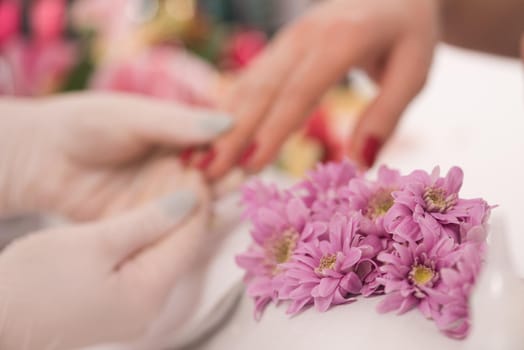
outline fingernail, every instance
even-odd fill
[[[197,165],[197,169],[198,168],[202,170],[206,169],[214,159],[216,154],[214,150],[215,149],[210,149],[203,157]]]
[[[364,144],[364,146],[362,150],[362,158],[368,168],[372,167],[375,162],[378,153],[382,146],[382,142],[377,137],[373,136],[369,136],[366,140]]]
[[[161,205],[164,210],[169,217],[176,221],[181,219],[185,217],[196,207],[197,203],[197,198],[196,194],[192,191],[188,190],[181,190],[173,194],[162,199],[161,200]]]
[[[247,164],[252,157],[255,152],[257,148],[257,144],[255,143],[251,143],[245,150],[243,154],[240,156],[238,164],[242,166],[248,165]]]
[[[187,166],[188,165],[189,165],[191,158],[195,150],[194,148],[189,148],[184,150],[179,154],[179,158],[183,165]]]
[[[231,117],[223,115],[213,115],[205,117],[200,120],[200,127],[205,133],[213,135],[217,135],[222,133],[228,130],[232,127],[233,123],[233,119]]]

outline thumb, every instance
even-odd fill
[[[230,129],[233,123],[233,119],[221,112],[214,110],[183,105],[170,101],[164,101],[147,98],[140,98],[134,97],[125,104],[120,104],[126,106],[126,121],[127,125],[133,132],[147,141],[154,144],[162,144],[166,146],[183,147],[200,145],[209,143],[217,137]]]
[[[95,228],[90,232],[96,232],[99,245],[111,260],[113,267],[119,265],[124,261],[138,252],[160,240],[175,228],[183,223],[188,216],[197,208],[198,196],[193,192],[189,190],[181,190],[171,195],[137,209],[119,217],[95,224]]]

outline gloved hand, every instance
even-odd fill
[[[187,107],[171,102],[155,100],[133,95],[82,93],[44,99],[20,100],[0,100],[0,216],[29,211],[49,211],[65,215],[76,220],[91,220],[124,211],[159,195],[171,193],[184,175],[184,169],[179,160],[180,151],[187,147],[206,145],[232,125],[231,119],[214,111]]]
[[[352,134],[347,154],[364,167],[371,167],[381,146],[392,134],[403,111],[424,84],[441,28],[440,4],[443,0],[331,0],[320,2],[280,32],[268,47],[240,76],[233,84],[223,101],[223,108],[239,118],[234,129],[218,140],[214,146],[215,157],[207,171],[209,178],[219,178],[239,161],[248,171],[257,171],[272,160],[286,138],[301,125],[329,88],[346,75],[350,68],[364,68],[381,88],[379,94],[364,112]]]
[[[148,204],[123,215],[99,222],[49,230],[28,236],[12,243],[0,255],[0,313],[1,325],[0,348],[16,350],[75,349],[101,343],[126,342],[142,337],[170,299],[173,287],[186,286],[179,281],[199,265],[207,232],[209,209],[209,200],[204,183],[193,176],[191,183],[181,184],[187,188],[157,202]],[[188,306],[193,302],[188,295],[174,312],[180,312],[178,325],[182,325]]]

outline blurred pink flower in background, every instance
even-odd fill
[[[165,47],[158,47],[149,49],[134,57],[100,65],[91,82],[91,88],[101,90],[112,90],[142,94],[168,100],[174,100],[201,106],[212,106],[214,100],[213,91],[218,79],[218,73],[209,65],[199,58],[181,49]]]
[[[264,49],[267,44],[268,39],[264,33],[258,30],[244,30],[236,33],[232,36],[225,50],[225,60],[224,64],[226,68],[237,69],[245,67]]]
[[[30,23],[32,36],[28,38],[23,38],[20,32],[20,18],[21,14],[19,2],[13,1],[7,1],[0,3],[0,59],[2,66],[0,85],[0,94],[6,94],[26,96],[40,95],[54,91],[61,83],[75,63],[77,54],[75,45],[62,39],[66,21],[66,2],[62,0],[39,0],[32,3],[30,10]]]
[[[67,18],[67,5],[65,0],[38,0],[33,3],[30,14],[31,26],[35,40],[39,42],[49,42],[59,40],[65,30]]]
[[[17,1],[12,0],[8,0],[0,2],[0,49],[4,43],[8,41],[16,35],[19,30],[20,26],[20,15],[21,13],[20,6]]]
[[[54,91],[63,80],[75,63],[76,59],[76,47],[71,43],[57,40],[45,43],[36,43],[19,38],[11,40],[2,48],[1,56],[8,71],[1,74],[5,74],[5,81],[0,82],[0,94],[7,94],[23,96],[27,96],[40,95]]]

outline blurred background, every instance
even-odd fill
[[[68,0],[0,0],[0,94],[23,96],[36,96],[87,89],[120,91],[148,95],[156,98],[179,101],[193,105],[212,107],[233,77],[261,52],[278,29],[304,11],[314,0]],[[370,95],[370,90],[354,88],[361,80],[358,74],[351,78],[342,77],[339,85],[333,88],[310,118],[310,122],[285,145],[276,163],[282,169],[295,176],[300,176],[319,161],[333,160],[342,158],[347,133],[359,110],[364,106]]]

